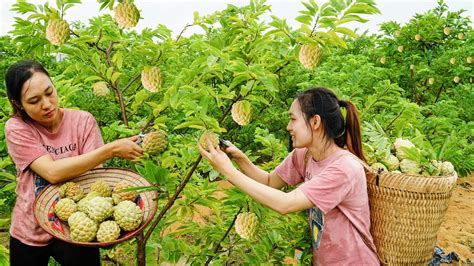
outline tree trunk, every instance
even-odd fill
[[[140,266],[146,266],[146,252],[145,254],[146,248],[146,241],[144,241],[143,232],[140,232],[136,238],[137,238],[137,265]]]

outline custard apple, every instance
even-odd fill
[[[449,27],[445,27],[443,31],[445,35],[450,35],[451,29]]]
[[[73,182],[68,182],[60,186],[59,190],[59,194],[61,198],[69,198],[75,201],[76,202],[83,198],[84,197],[84,193],[81,187],[77,184]]]
[[[420,165],[415,161],[407,159],[403,159],[400,163],[400,169],[402,173],[410,174],[415,175],[419,174],[421,171]]]
[[[441,174],[444,175],[450,175],[454,173],[455,173],[455,171],[454,167],[451,162],[447,161],[443,161],[445,162],[442,162],[441,170]]]
[[[96,234],[98,227],[97,223],[88,217],[81,217],[81,219],[78,219],[73,222],[70,226],[70,234],[72,240],[83,242],[88,242],[93,241],[96,236]]]
[[[104,97],[108,95],[109,93],[110,92],[106,82],[101,81],[99,82],[95,82],[97,83],[93,84],[93,91],[94,95],[98,96],[99,97]]]
[[[139,227],[141,223],[143,218],[143,214],[141,208],[128,199],[117,204],[114,208],[114,218],[117,223],[122,229],[126,231],[130,231],[134,230]]]
[[[143,148],[144,152],[145,152],[152,155],[157,154],[165,150],[167,146],[167,137],[165,132],[161,130],[157,130],[146,134],[144,138],[143,139]]]
[[[435,160],[431,160],[428,166],[428,169],[427,169],[431,176],[439,176],[441,174],[442,168],[442,162]]]
[[[382,160],[382,162],[387,168],[389,171],[393,171],[399,168],[399,165],[400,163],[397,157],[391,154],[386,158]]]
[[[120,234],[120,228],[118,224],[114,221],[105,221],[100,224],[97,233],[96,237],[99,242],[108,242],[113,241],[119,238]]]
[[[243,212],[238,215],[235,224],[235,229],[238,235],[242,238],[247,239],[249,240],[254,238],[255,237],[258,225],[258,219],[255,213],[249,212]]]
[[[113,190],[112,197],[115,204],[117,204],[122,201],[126,200],[131,201],[133,202],[137,196],[137,192],[135,190],[127,191],[122,191],[122,190],[133,187],[129,182],[125,181],[120,181],[122,182],[117,183]]]
[[[162,86],[163,80],[161,71],[159,67],[151,66],[145,66],[141,73],[141,81],[144,88],[149,91],[155,93],[153,92],[158,92]]]
[[[248,125],[251,119],[252,109],[250,102],[249,102],[245,100],[241,100],[243,101],[239,101],[235,102],[232,106],[231,113],[233,119],[237,124],[242,125]]]
[[[77,222],[83,219],[88,218],[88,217],[85,213],[80,211],[76,211],[69,217],[67,221],[69,225],[70,226],[71,226]]]
[[[56,204],[54,211],[56,215],[59,219],[63,221],[67,221],[70,216],[75,212],[77,211],[77,206],[75,202],[71,199],[67,198],[64,198],[59,200]]]
[[[299,52],[299,60],[302,65],[307,69],[312,69],[320,64],[322,56],[322,51],[320,47],[318,45],[314,44],[306,44],[301,47],[301,48]]]
[[[411,142],[411,141],[400,138],[397,138],[394,143],[394,147],[396,152],[396,157],[400,160],[402,160],[406,158],[405,148],[406,149],[411,148],[416,146]]]
[[[95,191],[91,191],[82,199],[77,203],[78,207],[78,210],[82,212],[87,213],[87,205],[90,199],[97,197],[101,196],[100,195],[99,193]]]
[[[69,25],[67,21],[60,19],[50,19],[47,24],[46,31],[46,39],[51,43],[54,45],[59,46],[66,42],[69,37],[70,34]]]
[[[104,199],[108,201],[111,205],[115,205],[115,204],[112,197],[104,197]]]
[[[375,150],[371,145],[366,143],[362,143],[363,150],[364,156],[366,159],[367,164],[371,165],[375,163],[376,161]]]
[[[87,214],[90,218],[99,223],[112,216],[113,212],[113,205],[107,200],[103,197],[97,197],[90,199],[88,203],[87,204]]]
[[[132,3],[123,1],[116,6],[114,10],[114,18],[115,20],[119,26],[124,28],[129,29],[133,27],[137,24],[140,17],[140,15],[139,11],[136,6]]]
[[[101,180],[97,181],[91,185],[91,191],[99,192],[97,193],[102,197],[110,197],[112,193],[112,188],[104,181]]]
[[[377,162],[373,164],[372,163],[371,167],[373,170],[378,171],[384,172],[388,171],[385,165],[381,163]]]
[[[218,135],[212,132],[204,132],[201,136],[199,140],[199,144],[206,150],[209,150],[207,142],[206,137],[211,141],[213,147],[216,148],[219,146],[219,140]]]

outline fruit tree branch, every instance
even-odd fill
[[[199,156],[186,176],[179,186],[175,193],[167,203],[165,207],[160,211],[159,215],[155,219],[151,225],[149,229],[144,236],[144,241],[146,242],[149,238],[153,232],[154,229],[158,224],[168,210],[173,206],[179,195],[187,184],[190,179],[197,168],[202,158],[201,154]]]
[[[196,24],[186,24],[185,26],[181,31],[177,37],[175,41],[176,42],[180,41],[179,40],[182,36],[182,35],[188,27],[194,26]]]
[[[437,93],[434,103],[436,103],[438,101],[442,91],[443,91],[444,87],[444,82],[440,87],[440,88]]]
[[[227,230],[214,249],[213,252],[208,258],[205,264],[205,265],[209,265],[209,264],[212,260],[221,247],[221,243],[225,240],[233,227],[239,214],[242,212],[243,206],[241,206],[237,213],[235,215],[232,221]]]
[[[320,16],[320,15],[319,13],[317,17],[314,25],[313,28],[309,37],[312,37],[316,29]]]
[[[130,81],[128,83],[122,90],[122,92],[124,92],[130,87],[131,87],[132,84],[141,77],[141,73],[140,73],[137,75]]]

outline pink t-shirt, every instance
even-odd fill
[[[17,174],[16,199],[16,203],[13,211],[10,232],[11,235],[25,244],[33,246],[43,246],[48,244],[52,237],[38,225],[33,213],[33,207],[36,195],[49,183],[31,170],[29,166],[33,161],[40,157],[49,153],[54,160],[80,155],[96,149],[103,145],[103,140],[96,122],[94,118],[90,113],[82,111],[67,109],[64,108],[64,116],[56,132],[48,132],[46,129],[35,122],[30,121],[26,122],[18,117],[13,117],[8,120],[5,126],[5,132],[8,150],[16,166]]]
[[[275,170],[277,175],[290,185],[294,185],[305,182],[298,187],[315,206],[308,210],[313,246],[313,263],[317,265],[380,265],[377,256],[367,247],[355,226],[373,243],[370,231],[370,216],[365,172],[362,166],[348,150],[341,150],[318,162],[311,158],[308,162],[305,170],[305,156],[307,148],[293,150],[289,155]]]

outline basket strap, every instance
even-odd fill
[[[372,241],[370,241],[366,235],[361,232],[357,226],[355,226],[349,217],[343,212],[341,208],[337,207],[342,214],[348,219],[351,224],[357,231],[361,237],[366,246],[374,253],[375,253],[379,261],[380,265],[387,265],[387,263],[381,258],[374,245]]]
[[[357,231],[361,237],[364,243],[371,251],[375,253],[379,261],[380,265],[385,265],[388,263],[385,263],[376,250],[376,249],[372,242],[360,231],[358,227],[356,227],[348,216],[343,212],[341,208],[337,207],[342,214],[348,219],[351,224]],[[372,168],[369,165],[359,158],[351,153],[352,157],[353,157],[362,164],[366,171],[374,172]],[[304,163],[304,172],[306,172],[306,168],[309,162],[310,156],[310,152],[309,154],[308,149],[305,154]],[[347,155],[342,155],[337,158],[338,159],[339,159]]]

